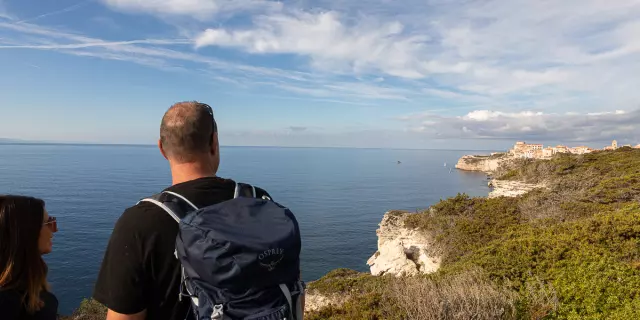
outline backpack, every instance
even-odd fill
[[[199,209],[182,195],[168,191],[140,200],[153,203],[171,215],[180,224],[174,253],[181,263],[181,281],[179,299],[191,299],[191,307],[197,320],[303,320],[303,312],[301,304],[306,285],[300,278],[299,258],[301,247],[299,227],[296,218],[290,210],[267,197],[257,198],[255,188],[249,184],[236,183],[233,199]]]

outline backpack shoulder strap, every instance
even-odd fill
[[[198,207],[196,206],[185,197],[177,193],[169,191],[164,191],[151,197],[142,199],[137,203],[144,202],[149,202],[154,204],[162,209],[166,212],[175,220],[179,223],[181,219],[185,217],[190,211],[198,210]]]
[[[293,311],[297,308],[293,305],[291,292],[290,291],[286,284],[279,284],[280,288],[286,299],[289,306],[289,317],[292,319],[296,319],[293,315],[295,311]]]
[[[185,197],[177,193],[170,191],[164,191],[165,194],[169,194],[180,199],[190,206],[193,210],[197,210],[200,209],[196,206]]]

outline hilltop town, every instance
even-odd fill
[[[595,149],[585,146],[570,147],[562,145],[552,146],[545,147],[543,144],[529,144],[523,141],[516,142],[514,146],[506,152],[493,152],[489,155],[466,155],[459,159],[455,167],[458,169],[469,171],[477,171],[489,173],[494,171],[500,167],[506,162],[510,162],[516,159],[531,159],[550,160],[557,154],[572,154],[577,155],[616,150],[622,147],[626,147],[640,149],[640,144],[634,147],[628,144],[620,147],[615,139],[611,144],[600,149]]]
[[[527,144],[526,142],[520,141],[516,142],[513,148],[508,151],[510,155],[518,158],[541,159],[548,159],[559,153],[578,154],[585,154],[597,151],[604,151],[615,150],[619,148],[617,141],[613,140],[612,144],[601,149],[594,149],[585,146],[569,147],[561,145],[555,146],[556,147],[549,146],[545,148],[543,144]],[[625,145],[621,147],[628,147],[640,149],[640,144],[633,147],[630,145]]]

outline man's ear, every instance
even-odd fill
[[[161,139],[158,139],[158,147],[160,151],[164,158],[168,160],[168,158],[165,151],[164,150],[162,144]]]

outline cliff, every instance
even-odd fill
[[[507,154],[499,154],[490,156],[471,155],[467,155],[460,158],[455,167],[458,169],[468,171],[479,171],[481,172],[492,173],[503,165],[503,163],[513,160],[513,158]]]
[[[398,276],[413,276],[422,273],[431,273],[437,271],[440,265],[440,257],[431,253],[430,250],[433,251],[433,240],[427,234],[416,229],[405,227],[405,221],[411,213],[392,211],[385,214],[376,232],[378,239],[378,249],[370,258],[366,263],[370,266],[371,274],[378,276],[386,274],[392,274]]]

